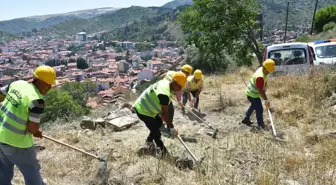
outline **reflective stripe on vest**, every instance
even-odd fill
[[[136,101],[134,105],[134,106],[139,113],[143,115],[155,118],[155,116],[156,116],[161,113],[161,106],[158,97],[159,94],[167,95],[169,98],[169,104],[170,102],[170,96],[171,98],[170,90],[169,81],[164,79],[157,82],[146,89],[139,97]]]
[[[263,73],[263,68],[261,67],[259,68],[258,68],[256,72],[255,72],[250,80],[246,91],[246,95],[251,97],[254,98],[260,98],[260,94],[258,88],[256,86],[256,80],[258,77],[262,77],[264,80],[264,85],[265,85],[267,80],[267,76]]]
[[[23,130],[18,129],[5,121],[4,120],[0,115],[0,122],[2,122],[2,126],[11,131],[17,134],[19,134],[24,135],[28,133],[28,130],[27,129]]]
[[[21,148],[28,148],[33,146],[33,139],[32,135],[28,131],[27,125],[29,118],[29,106],[32,101],[43,97],[39,92],[37,88],[32,84],[25,81],[20,80],[12,83],[10,86],[2,105],[0,109],[0,142],[7,144],[14,147]]]
[[[140,101],[141,103],[150,114],[154,114],[155,113],[151,110],[143,97],[145,96],[146,100],[150,103],[151,107],[155,109],[156,112],[161,112],[160,108],[154,103],[149,94],[149,91],[151,91],[153,89],[153,85],[152,87],[151,85],[150,90],[148,89],[145,90],[145,94],[144,92],[140,97],[141,101]]]

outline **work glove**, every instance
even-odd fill
[[[178,131],[174,128],[170,128],[169,130],[170,132],[170,136],[173,138],[177,136],[178,135]]]
[[[268,109],[270,108],[270,101],[269,100],[265,100],[264,105],[265,103],[265,108]]]
[[[43,138],[43,136],[41,131],[37,131],[37,132],[33,134],[34,137]]]
[[[192,103],[195,104],[197,99],[196,97],[192,99]]]

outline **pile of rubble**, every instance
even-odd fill
[[[85,116],[79,126],[83,129],[87,129],[94,130],[98,127],[107,128],[107,127],[111,128],[115,131],[122,131],[130,128],[135,125],[139,123],[139,120],[136,115],[137,114],[133,114],[129,108],[129,104],[125,103],[119,106],[120,108],[112,112],[108,112],[107,116],[103,118],[94,119],[94,120],[89,117]]]

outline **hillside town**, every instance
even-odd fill
[[[126,91],[135,90],[135,87],[143,82],[150,81],[157,76],[172,68],[177,66],[183,59],[179,48],[175,47],[173,43],[163,40],[157,41],[156,45],[151,49],[139,52],[135,49],[137,45],[145,43],[137,43],[125,41],[124,42],[114,41],[110,42],[117,47],[105,47],[104,42],[99,42],[91,37],[87,37],[85,32],[81,32],[75,37],[62,40],[46,40],[39,38],[12,41],[5,45],[0,46],[2,53],[0,53],[0,84],[3,86],[20,79],[25,80],[31,80],[33,71],[37,66],[45,64],[53,66],[57,73],[57,78],[59,82],[58,86],[62,86],[63,83],[76,81],[81,82],[89,80],[97,85],[98,94],[103,97],[106,96],[115,96]],[[84,69],[78,66],[78,59],[83,61],[88,64]],[[69,48],[81,48],[81,51],[70,51]],[[170,45],[174,47],[167,47]]]

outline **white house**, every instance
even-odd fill
[[[144,80],[152,80],[154,77],[154,72],[150,70],[145,70],[141,71],[138,75],[138,79],[139,81]]]

